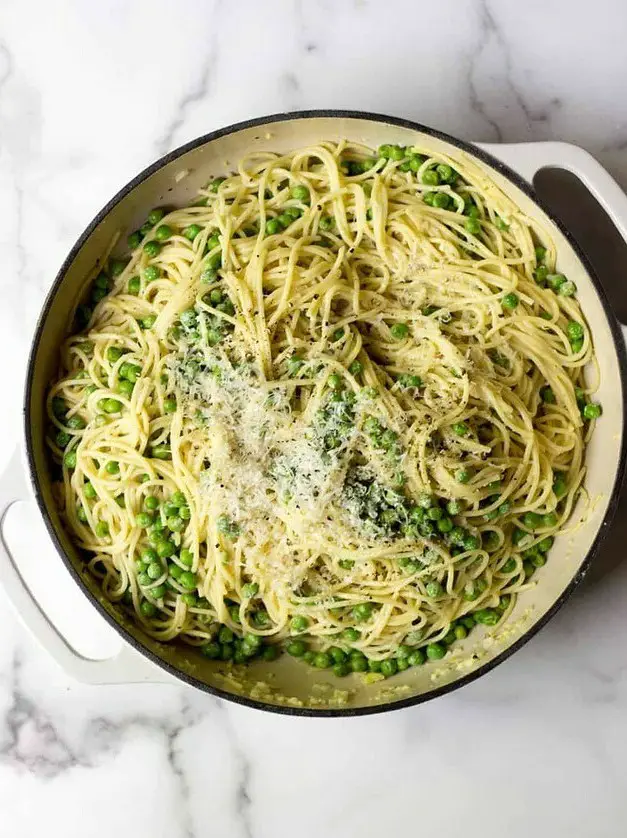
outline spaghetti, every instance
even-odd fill
[[[109,599],[132,611],[147,633],[164,642],[180,637],[210,657],[242,663],[253,657],[276,658],[280,647],[322,669],[332,666],[337,675],[370,670],[386,675],[443,655],[478,623],[491,626],[506,618],[570,515],[584,476],[584,445],[601,407],[589,401],[583,370],[594,358],[590,334],[575,297],[575,285],[555,270],[556,254],[546,235],[466,156],[455,160],[419,147],[382,146],[376,153],[355,144],[326,142],[287,154],[255,153],[241,160],[236,173],[209,183],[192,207],[152,210],[144,227],[129,237],[130,260],[110,259],[91,283],[90,297],[76,310],[80,329],[62,347],[60,375],[49,392],[50,448],[63,473],[57,492],[67,526]]]

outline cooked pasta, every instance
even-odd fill
[[[129,237],[130,259],[105,258],[76,314],[78,331],[62,347],[59,377],[49,391],[50,449],[63,471],[57,494],[68,529],[109,598],[134,614],[147,633],[162,641],[180,639],[221,660],[274,659],[282,650],[339,676],[369,670],[385,676],[442,656],[478,624],[491,626],[506,619],[570,515],[584,478],[584,440],[602,409],[590,400],[583,369],[594,361],[592,341],[571,281],[555,270],[556,251],[546,235],[465,155],[452,159],[423,147],[382,146],[377,152],[349,143],[323,143],[286,154],[256,152],[241,160],[235,173],[211,181],[190,207],[151,210],[145,225]]]

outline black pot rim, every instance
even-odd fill
[[[542,629],[572,594],[585,576],[605,537],[617,509],[627,456],[627,438],[624,425],[627,412],[627,394],[623,383],[627,378],[627,355],[619,324],[597,275],[583,251],[570,233],[537,196],[532,186],[517,173],[483,149],[433,128],[402,118],[361,111],[322,109],[278,113],[236,123],[206,134],[171,151],[147,167],[128,183],[100,210],[75,243],[59,270],[47,296],[38,320],[28,360],[23,412],[25,441],[30,484],[50,537],[62,561],[84,594],[109,624],[139,653],[177,679],[210,694],[248,707],[290,716],[323,717],[349,717],[370,715],[417,705],[454,691],[476,680],[510,657]],[[239,695],[211,686],[176,668],[149,650],[111,615],[86,586],[64,550],[45,505],[34,458],[30,404],[35,361],[52,302],[66,273],[86,240],[114,207],[137,186],[164,166],[188,152],[213,140],[250,128],[285,121],[319,118],[351,118],[392,125],[422,133],[444,141],[478,159],[511,182],[539,207],[566,238],[586,270],[601,302],[613,339],[621,376],[622,419],[620,457],[606,512],[590,549],[568,585],[545,614],[516,641],[493,659],[455,681],[420,695],[368,707],[321,709],[276,705]]]

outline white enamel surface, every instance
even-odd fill
[[[47,832],[68,836],[204,836],[374,836],[424,831],[442,838],[540,835],[609,838],[624,836],[627,654],[624,638],[627,571],[620,565],[598,583],[587,585],[541,634],[506,664],[462,691],[425,706],[387,716],[344,721],[283,719],[219,703],[181,686],[82,687],[66,676],[28,636],[0,596],[0,837],[23,838]],[[439,4],[342,2],[217,4],[190,0],[176,6],[166,2],[25,4],[6,1],[0,8],[0,231],[3,247],[0,345],[4,362],[4,420],[0,454],[6,462],[18,438],[21,375],[30,332],[44,295],[63,257],[88,220],[136,171],[173,146],[235,120],[292,107],[363,108],[412,118],[470,139],[517,141],[564,139],[586,146],[620,178],[627,173],[623,84],[627,70],[623,41],[627,12],[617,0],[578,11],[575,4],[441,0]],[[33,519],[22,518],[12,534],[13,551],[37,552],[43,564],[58,560]],[[81,618],[77,635],[91,631]]]

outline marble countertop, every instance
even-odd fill
[[[4,359],[1,464],[18,443],[23,366],[36,316],[59,265],[84,226],[114,192],[143,167],[176,145],[234,121],[281,110],[323,107],[362,109],[408,117],[469,139],[489,141],[566,140],[588,148],[627,186],[626,5],[619,0],[597,0],[593,8],[564,0],[440,0],[436,3],[358,0],[180,1],[67,0],[61,3],[3,1],[0,6],[0,355]],[[142,836],[153,838],[309,838],[423,834],[440,838],[526,838],[531,834],[553,838],[618,838],[626,832],[627,672],[627,565],[621,565],[619,556],[577,595],[540,634],[510,660],[465,689],[417,708],[369,718],[316,720],[278,717],[223,703],[185,687],[160,685],[89,687],[74,683],[39,649],[0,596],[0,838]],[[15,508],[6,522],[7,537],[18,558],[29,559],[43,591],[54,589],[55,557],[30,504]],[[92,634],[103,647],[115,648],[118,640],[98,622]],[[75,611],[70,599],[56,598],[60,621]]]

